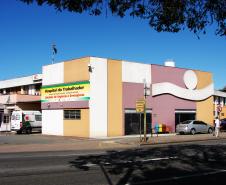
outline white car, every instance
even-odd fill
[[[176,128],[176,132],[180,134],[191,134],[193,135],[197,133],[212,133],[214,129],[213,126],[210,125],[202,121],[194,120],[188,120],[183,122],[182,122],[177,125]]]

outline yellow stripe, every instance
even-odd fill
[[[70,136],[85,137],[89,137],[89,109],[81,109],[81,120],[64,120],[64,136]]]
[[[123,115],[122,104],[122,61],[112,60],[108,60],[108,136],[120,136],[124,134],[123,131],[123,118],[122,113]]]
[[[201,120],[207,123],[212,124],[213,124],[214,117],[213,110],[214,112],[213,106],[213,97],[210,97],[205,100],[201,101],[198,101],[196,104],[196,116],[197,120]],[[201,89],[204,88],[212,83],[213,83],[212,76],[212,74],[207,72],[197,71],[195,71],[198,78],[198,80],[197,89]]]
[[[85,81],[90,79],[90,77],[88,69],[88,65],[90,61],[90,57],[86,57],[86,58],[77,59],[65,62],[64,63],[64,83],[74,82],[79,81]]]

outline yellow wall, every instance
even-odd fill
[[[70,136],[85,137],[89,137],[89,109],[81,109],[81,120],[64,120],[64,136]]]
[[[123,118],[122,101],[122,61],[112,60],[108,60],[108,136],[120,136],[124,134]]]
[[[64,63],[64,83],[79,81],[84,81],[89,80],[89,76],[88,65],[90,61],[90,58],[88,57],[84,58],[69,61]]]
[[[226,118],[226,107],[225,105],[222,109],[222,111],[220,115],[220,119]],[[222,114],[223,112],[223,116]]]
[[[197,120],[201,120],[207,123],[212,124],[213,124],[214,117],[213,112],[214,111],[213,106],[213,98],[212,96],[208,98],[207,99],[202,101],[198,101],[196,104],[196,118]],[[211,84],[212,82],[213,84],[212,75],[212,74],[207,72],[197,71],[195,71],[198,78],[197,90],[198,89],[202,89]]]

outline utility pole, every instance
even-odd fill
[[[146,112],[146,106],[147,108],[146,100],[147,96],[150,96],[150,87],[147,86],[146,79],[142,80],[144,81],[144,142],[147,142],[147,135],[146,137],[147,133],[147,127]],[[151,124],[151,137],[152,135],[152,122]]]

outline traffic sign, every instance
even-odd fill
[[[144,112],[145,102],[145,100],[137,100],[136,103],[136,112]]]
[[[222,108],[219,104],[217,107],[217,112],[221,112],[222,110]]]

